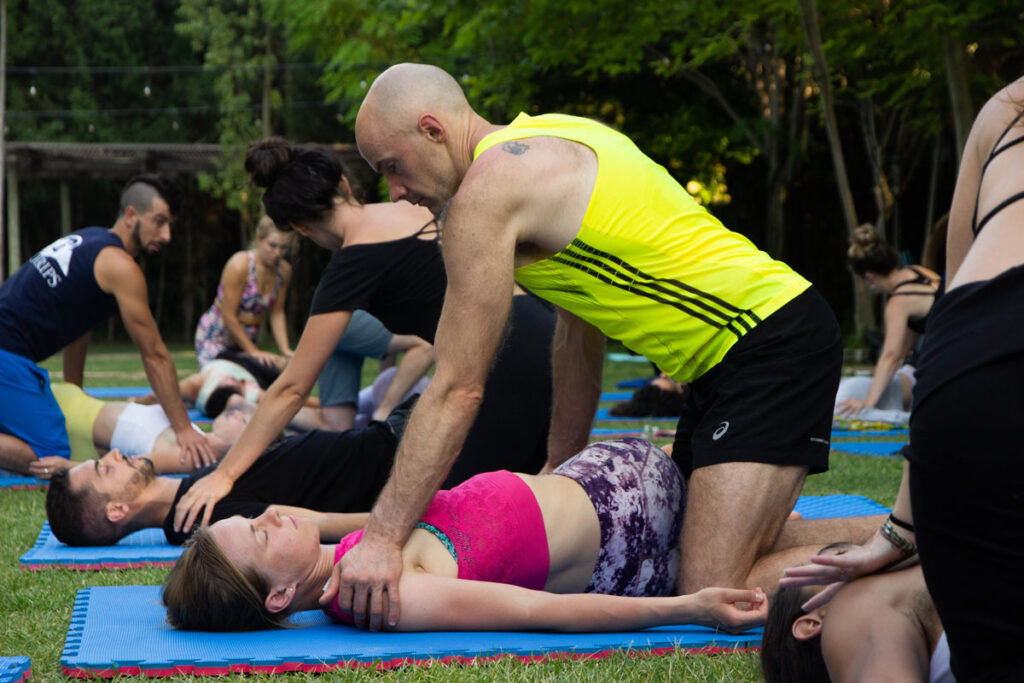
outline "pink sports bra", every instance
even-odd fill
[[[425,528],[439,538],[456,560],[458,567],[458,578],[509,584],[536,590],[543,589],[548,577],[550,561],[543,516],[532,490],[519,476],[504,470],[477,475],[450,490],[439,491],[425,512],[419,527]],[[359,530],[342,538],[335,548],[335,564],[362,538],[363,531]],[[351,615],[341,610],[337,598],[323,608],[334,620],[352,625]]]

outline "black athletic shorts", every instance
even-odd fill
[[[697,468],[727,462],[754,462],[784,465],[806,465],[811,473],[827,471],[833,408],[842,366],[842,340],[836,317],[821,295],[811,287],[778,310],[738,341],[718,364],[692,383],[678,424],[672,456],[686,478]]]

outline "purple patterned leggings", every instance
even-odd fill
[[[601,547],[593,575],[585,592],[630,596],[674,596],[679,564],[679,541],[686,495],[685,483],[677,467],[661,449],[644,439],[628,438],[622,440],[593,443],[553,471],[571,478],[581,484],[593,503],[600,523]]]

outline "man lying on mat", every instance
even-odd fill
[[[802,605],[823,586],[790,586],[780,589],[772,603],[764,633],[761,654],[762,669],[767,682],[804,683],[861,680],[867,681],[888,680],[952,683],[954,679],[950,671],[949,650],[942,625],[924,581],[921,569],[918,565],[903,570],[860,578],[843,586],[828,605],[805,612]],[[822,555],[843,555],[852,545],[840,543],[822,549]]]
[[[659,448],[641,438],[592,444],[548,475],[525,475],[503,471],[481,474],[450,490],[438,493],[404,546],[401,585],[404,601],[397,630],[626,630],[664,624],[695,623],[742,629],[762,623],[768,607],[762,590],[708,588],[690,596],[673,597],[679,566],[679,535],[685,500],[685,483],[677,467]],[[184,629],[228,631],[257,629],[280,625],[288,613],[322,607],[339,622],[360,624],[370,605],[357,604],[358,614],[346,613],[341,605],[354,604],[338,594],[338,560],[362,538],[362,529],[348,535],[337,545],[323,545],[314,522],[270,508],[254,520],[232,517],[197,532],[167,579],[162,593],[170,623]]]
[[[240,478],[230,494],[219,502],[214,512],[215,520],[237,515],[258,516],[272,503],[284,510],[313,516],[323,523],[323,536],[337,538],[364,525],[366,515],[319,515],[314,511],[334,513],[364,513],[371,505],[389,474],[397,444],[409,409],[404,403],[384,422],[372,422],[368,427],[344,432],[312,431],[282,439],[271,445],[256,463]],[[162,527],[169,542],[181,545],[188,535],[173,530],[174,511],[182,495],[214,467],[197,470],[183,479],[155,476],[152,462],[147,458],[127,458],[115,449],[101,458],[59,472],[51,480],[45,503],[52,533],[63,543],[80,546],[110,545],[137,529]],[[233,410],[227,419],[243,424]]]
[[[56,471],[72,467],[75,463],[95,458],[99,454],[115,449],[127,456],[145,455],[152,463],[155,472],[159,474],[191,472],[194,461],[186,458],[167,416],[160,405],[142,405],[121,401],[103,401],[88,395],[77,385],[59,382],[52,384],[52,392],[64,417],[71,451],[71,460],[57,456],[42,457],[28,466],[32,475],[49,480]],[[238,438],[254,407],[240,400],[231,403],[236,409],[230,417],[224,415],[214,420],[212,433],[205,433],[193,423],[192,428],[205,440],[215,459],[219,461]],[[222,393],[219,414],[234,392],[229,390]]]

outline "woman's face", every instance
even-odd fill
[[[210,532],[230,560],[243,571],[251,567],[272,586],[303,580],[319,558],[319,531],[315,522],[305,517],[281,516],[274,507],[268,507],[264,513],[254,519],[235,516],[218,522],[211,526]]]
[[[257,240],[257,254],[263,264],[271,268],[276,268],[288,250],[290,240],[288,235],[284,232],[272,228],[265,237]]]

